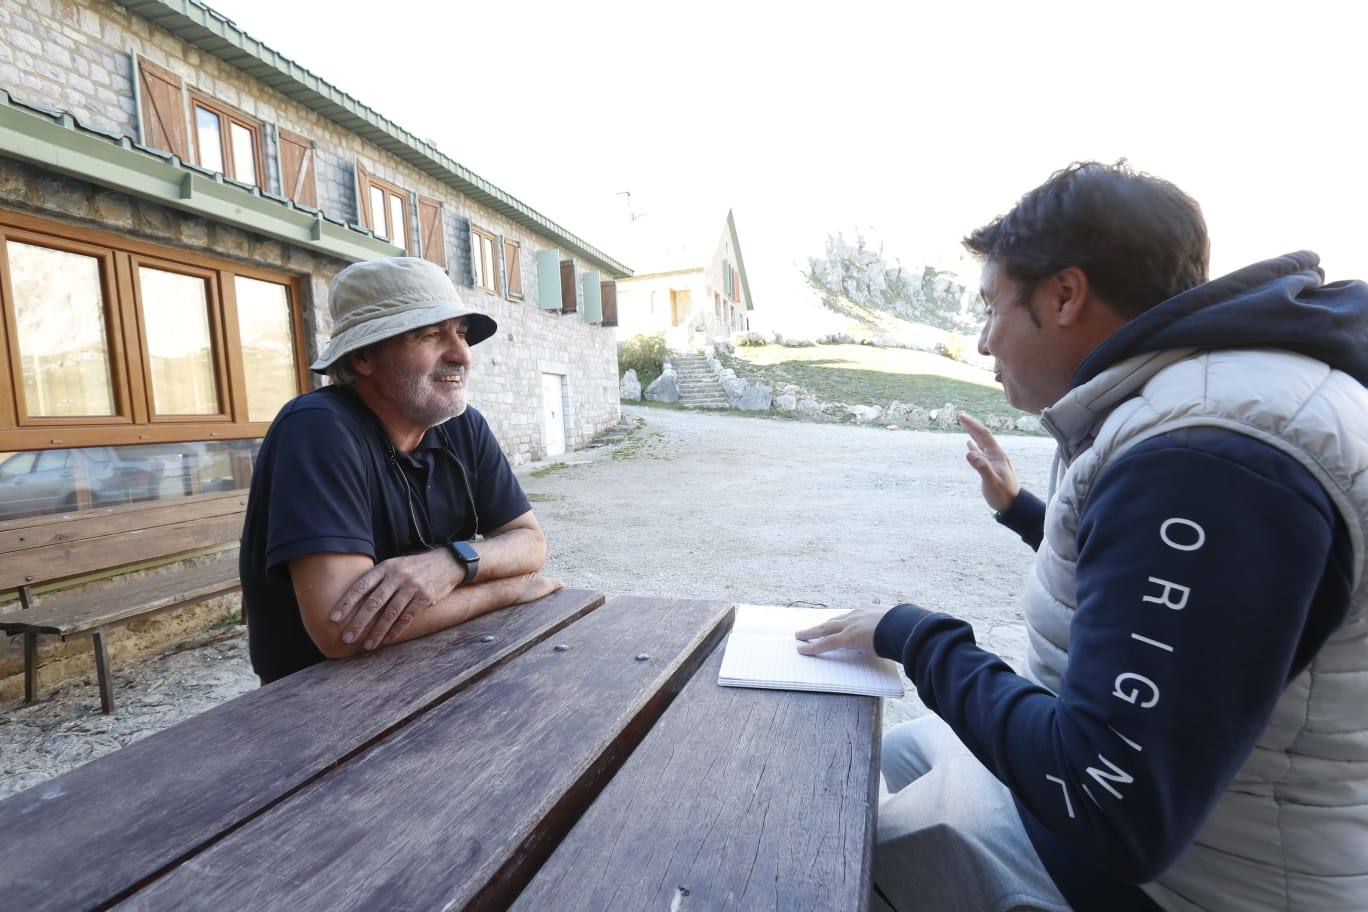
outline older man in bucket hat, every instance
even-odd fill
[[[329,291],[334,333],[312,370],[330,375],[332,385],[298,396],[281,410],[265,438],[253,477],[239,560],[253,666],[265,684],[326,658],[346,657],[450,627],[493,610],[539,598],[562,585],[539,574],[547,552],[544,535],[484,417],[466,403],[472,347],[496,333],[496,321],[463,305],[444,271],[418,258],[394,258],[354,264],[337,275]]]

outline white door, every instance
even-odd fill
[[[544,372],[542,376],[544,427],[545,425],[546,456],[550,457],[564,453],[566,449],[565,440],[565,427],[563,409],[563,375]]]

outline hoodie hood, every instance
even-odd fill
[[[1368,387],[1368,283],[1354,280],[1325,284],[1316,253],[1302,251],[1259,262],[1186,291],[1134,318],[1101,343],[1078,368],[1071,381],[1071,388],[1081,385],[1119,361],[1137,354],[1183,348],[1202,350],[1272,348],[1304,354],[1352,376]]]

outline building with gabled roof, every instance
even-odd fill
[[[516,464],[576,446],[618,419],[613,309],[617,281],[631,274],[627,266],[246,32],[197,0],[41,0],[10,11],[0,39],[0,231],[8,254],[0,259],[0,453],[101,446],[153,448],[168,465],[198,447],[198,479],[164,473],[160,491],[128,494],[154,500],[186,490],[245,483],[243,467],[280,403],[317,382],[306,368],[328,334],[327,283],[338,270],[357,259],[404,254],[426,257],[447,270],[466,298],[500,322],[500,333],[479,349],[472,396]],[[11,504],[10,514],[92,504],[97,497],[75,480],[70,502]],[[58,327],[86,327],[68,337]]]
[[[617,282],[617,333],[620,340],[641,334],[663,333],[673,351],[692,350],[749,329],[749,315],[754,306],[733,212],[729,210],[720,228],[688,227],[667,220],[657,221],[647,215],[631,225],[623,248],[629,251],[636,271]]]
[[[614,313],[616,283],[632,273],[623,263],[259,40],[197,0],[25,0],[3,4],[0,34],[0,522],[111,507],[134,512],[170,501],[246,488],[262,437],[282,404],[321,381],[307,369],[329,335],[328,284],[338,271],[357,260],[405,254],[427,258],[446,270],[467,302],[498,320],[499,333],[477,348],[470,395],[515,465],[575,448],[620,419]],[[0,644],[0,679],[15,668],[15,647]]]

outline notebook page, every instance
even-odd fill
[[[738,605],[735,623],[726,647],[719,675],[719,685],[863,694],[872,696],[901,697],[905,691],[893,662],[844,649],[817,657],[798,654],[795,632],[846,612],[839,610],[819,610],[770,606]]]

